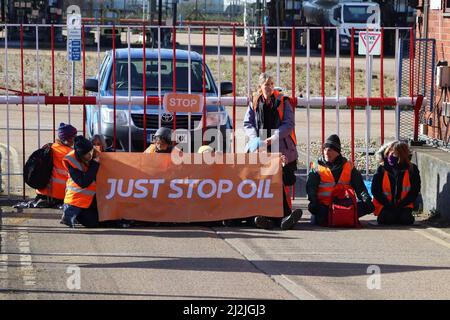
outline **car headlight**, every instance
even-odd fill
[[[227,114],[223,112],[208,112],[206,116],[206,126],[209,127],[215,127],[225,125],[227,121]]]
[[[106,123],[114,123],[114,110],[112,109],[106,108],[102,108],[101,111],[102,121]],[[116,108],[116,125],[124,125],[128,124],[127,112],[126,112],[122,110],[117,110]]]

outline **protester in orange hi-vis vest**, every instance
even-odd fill
[[[254,152],[265,148],[269,152],[280,152],[283,156],[283,180],[284,188],[283,197],[284,217],[278,221],[262,216],[255,217],[254,222],[257,228],[272,229],[277,223],[282,230],[292,229],[300,219],[302,215],[301,209],[292,210],[292,205],[290,198],[289,186],[294,185],[296,180],[295,173],[297,169],[297,161],[298,155],[296,147],[297,143],[295,132],[295,120],[293,107],[288,98],[278,91],[274,89],[274,84],[272,76],[267,73],[262,73],[259,77],[257,93],[248,107],[244,120],[244,129],[249,141],[246,147],[246,152]]]
[[[58,207],[62,206],[65,194],[66,182],[68,178],[68,173],[63,164],[63,159],[72,149],[77,132],[76,128],[69,124],[60,123],[58,130],[58,137],[51,147],[51,153],[53,164],[53,169],[49,183],[46,188],[36,190],[37,196],[35,199],[33,206],[36,207]]]
[[[310,163],[310,171],[307,178],[306,189],[309,202],[308,209],[311,214],[311,223],[324,226],[328,225],[328,219],[329,207],[332,201],[331,194],[335,188],[342,185],[353,189],[358,199],[357,206],[358,217],[374,212],[374,208],[371,197],[365,185],[361,174],[353,165],[353,164],[341,155],[341,145],[340,138],[334,134],[329,136],[323,146],[323,155],[316,161]]]
[[[61,222],[73,228],[76,221],[87,227],[98,227],[99,221],[96,201],[95,197],[96,193],[96,177],[99,167],[99,163],[98,152],[93,147],[92,143],[81,135],[75,138],[74,150],[64,157],[63,162],[64,166],[69,173],[69,177],[67,181],[64,202],[64,213]]]
[[[412,212],[420,191],[421,185],[420,173],[416,165],[410,162],[410,151],[407,143],[398,141],[395,141],[382,147],[378,152],[380,164],[372,182],[372,193],[374,197],[375,213],[379,224],[384,224],[388,225],[393,224],[409,225],[414,223],[414,218]]]

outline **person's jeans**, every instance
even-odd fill
[[[83,208],[76,207],[68,204],[64,204],[63,207],[63,213],[64,211],[61,221],[65,224],[70,227],[74,227],[77,217],[80,213],[82,209]]]
[[[74,227],[76,221],[82,225],[88,228],[94,228],[99,226],[99,219],[98,212],[95,206],[91,205],[90,207],[85,209],[66,204],[64,204],[64,214],[62,218],[62,222],[70,227]]]

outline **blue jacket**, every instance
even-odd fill
[[[287,97],[282,97],[284,100],[284,115],[282,120],[276,122],[278,124],[271,137],[272,137],[274,141],[273,146],[279,145],[279,152],[286,156],[287,160],[287,164],[298,159],[298,155],[296,146],[290,135],[290,134],[295,127],[295,118],[294,113]],[[261,114],[263,113],[263,104],[262,99],[258,99],[258,106],[255,111],[253,107],[253,102],[250,102],[244,118],[244,129],[247,137],[251,140],[258,137],[263,137],[262,131],[264,128]],[[278,108],[281,102],[280,100],[276,100],[274,107]],[[249,145],[247,144],[245,151],[249,152]]]

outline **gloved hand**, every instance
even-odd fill
[[[249,152],[254,152],[258,150],[261,145],[263,145],[263,141],[261,141],[259,137],[255,137],[250,140],[248,144]]]

